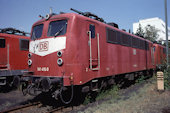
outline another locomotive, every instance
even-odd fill
[[[134,35],[126,32],[117,28],[118,27],[115,23],[106,24],[103,19],[89,12],[84,13],[74,10],[80,14],[70,13],[63,13],[58,15],[52,14],[48,15],[37,22],[33,24],[32,28],[30,45],[29,46],[29,61],[28,59],[29,71],[25,75],[23,79],[24,83],[23,88],[24,93],[28,92],[29,94],[36,95],[42,92],[47,92],[51,93],[53,97],[60,98],[63,102],[67,104],[71,102],[73,98],[73,91],[74,87],[79,87],[82,92],[97,91],[108,84],[114,84],[115,78],[120,76],[132,81],[137,74],[148,73],[152,74],[155,68],[153,43],[152,42]],[[67,101],[63,98],[70,94],[64,95],[63,96],[63,92],[69,89],[72,97]]]
[[[29,34],[28,33],[18,30],[17,30],[13,28],[6,28],[4,29],[0,29],[0,86],[9,85],[11,85],[18,86],[20,82],[20,78],[22,74],[23,76],[23,71],[28,69],[27,60],[28,60],[27,53],[28,55],[29,45],[29,37],[25,35]]]
[[[167,68],[163,66],[166,66],[164,65],[166,62],[166,47],[162,45],[158,44],[154,44],[154,59],[156,67],[156,70],[161,70]]]

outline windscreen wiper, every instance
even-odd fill
[[[56,37],[62,32],[60,31],[64,31],[62,30],[66,27],[65,26],[67,23],[63,25],[61,29],[57,32],[55,33],[54,37]]]
[[[35,40],[36,39],[35,32],[33,32],[32,36],[33,34],[32,39]]]

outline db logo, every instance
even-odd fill
[[[48,51],[49,42],[47,41],[43,42],[40,42],[38,48],[39,46],[39,52],[46,51]]]

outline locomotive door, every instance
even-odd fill
[[[7,68],[7,53],[6,40],[4,38],[0,38],[0,69],[4,69]]]
[[[152,64],[153,66],[155,61],[154,56],[154,47],[152,45],[151,50],[151,54]]]
[[[99,70],[100,68],[100,54],[99,39],[99,35],[97,27],[97,25],[93,23],[89,23],[88,26],[88,31],[87,29],[88,33],[88,37],[89,53],[89,68],[92,70]]]

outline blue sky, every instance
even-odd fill
[[[13,27],[24,31],[29,32],[31,31],[31,27],[33,23],[40,19],[38,16],[40,15],[40,14],[44,16],[48,13],[49,13],[49,8],[52,7],[54,13],[59,13],[60,11],[65,12],[72,12],[69,8],[74,8],[81,11],[86,12],[91,12],[101,17],[107,22],[114,22],[118,24],[121,29],[127,29],[125,30],[131,29],[132,31],[132,25],[133,23],[138,21],[141,19],[156,17],[158,17],[164,20],[165,20],[164,11],[164,0],[0,0],[0,28]],[[168,21],[169,25],[168,26],[170,25],[170,1],[168,0],[167,0],[168,8]]]

